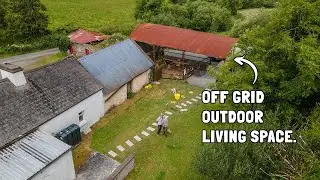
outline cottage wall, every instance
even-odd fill
[[[39,127],[39,129],[47,133],[51,134],[55,134],[72,124],[76,124],[80,126],[81,127],[81,131],[85,131],[89,127],[96,123],[104,114],[104,108],[103,95],[102,91],[99,91],[99,92],[93,95],[86,99],[54,118]],[[84,111],[84,119],[80,124],[79,119],[79,113],[81,112]]]
[[[151,70],[150,69],[140,75],[133,79],[131,83],[131,91],[134,93],[136,93],[140,91],[144,86],[145,85],[149,83],[150,81],[150,74]]]
[[[104,112],[107,112],[114,107],[119,105],[126,101],[127,99],[127,84],[123,85],[118,91],[115,91],[110,93],[104,97],[105,101],[104,108]]]
[[[96,51],[97,50],[93,45],[89,44],[73,44],[72,46],[73,52],[72,54],[76,56],[81,57],[86,55],[85,53],[85,49],[88,49],[91,53]]]
[[[74,180],[75,178],[75,173],[72,156],[72,151],[69,151],[69,152],[63,155],[51,164],[37,174],[31,179],[33,180]]]

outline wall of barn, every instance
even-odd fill
[[[38,173],[31,179],[33,180],[74,180],[75,178],[75,173],[72,156],[72,151],[69,151],[69,152],[63,155],[56,160],[54,162]]]
[[[39,127],[39,129],[45,132],[53,135],[59,132],[65,128],[72,124],[76,124],[80,126],[82,132],[86,130],[89,127],[96,123],[104,114],[104,106],[103,95],[102,91],[99,91],[99,92],[95,94],[84,100],[78,104],[72,107],[66,111]],[[79,113],[84,110],[84,119],[80,124],[79,119]]]
[[[110,93],[104,97],[105,101],[104,107],[104,111],[105,113],[107,112],[114,107],[115,107],[121,104],[127,100],[127,84],[126,84],[123,86],[118,90]]]
[[[76,56],[81,57],[86,55],[85,53],[85,49],[87,49],[91,52],[90,53],[96,52],[97,51],[97,47],[96,49],[93,45],[89,44],[73,44],[72,46],[73,52],[72,54]],[[70,55],[70,50],[69,53]]]
[[[136,93],[140,91],[144,86],[145,85],[149,83],[150,81],[150,74],[151,70],[150,69],[148,70],[135,78],[131,81],[131,91],[134,93]]]

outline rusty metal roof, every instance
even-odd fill
[[[100,41],[104,40],[109,38],[110,36],[102,34],[95,32],[88,31],[83,29],[78,29],[78,30],[72,33],[67,37],[69,37],[71,42],[79,44],[85,44]]]
[[[218,35],[210,33],[202,32],[174,27],[148,23],[139,25],[130,35],[131,39],[139,42],[143,42],[148,44],[171,48],[205,55],[221,59],[225,59],[232,48],[238,40],[237,38],[233,38],[226,36]]]

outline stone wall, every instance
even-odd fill
[[[149,83],[150,81],[150,74],[151,70],[150,69],[140,75],[134,78],[131,82],[131,91],[134,93],[136,93],[140,91],[144,86],[145,85]]]
[[[135,165],[134,162],[134,155],[131,154],[126,158],[108,178],[107,180],[121,180],[125,179],[128,175],[133,169]]]

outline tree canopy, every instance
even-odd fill
[[[12,36],[22,38],[27,38],[39,36],[43,35],[47,33],[48,19],[47,15],[45,14],[46,8],[41,2],[40,0],[9,0],[6,8],[7,10],[5,17],[5,22],[7,26],[7,32]]]
[[[257,66],[259,74],[257,83],[252,85],[253,76],[252,69],[247,66],[241,67],[233,61],[234,57],[230,57],[229,61],[217,71],[209,70],[218,81],[212,88],[218,89],[237,90],[263,90],[266,96],[263,105],[254,105],[255,109],[264,110],[265,114],[264,124],[257,126],[245,125],[240,128],[249,130],[254,128],[269,129],[294,129],[298,144],[264,144],[260,145],[249,143],[242,144],[212,145],[204,146],[197,159],[199,170],[211,178],[224,177],[228,179],[260,179],[281,178],[290,179],[294,178],[301,179],[311,179],[320,176],[319,151],[319,135],[314,135],[320,133],[319,113],[320,89],[320,0],[282,0],[277,8],[258,26],[251,28],[241,36],[238,46],[246,53],[245,57]],[[249,110],[251,105],[236,105],[228,103],[220,106],[225,106],[229,109],[238,110]]]

